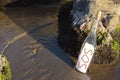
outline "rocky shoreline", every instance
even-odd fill
[[[120,35],[120,14],[119,7],[120,9],[120,4],[117,4],[113,1],[108,1],[110,0],[105,1],[103,0],[83,1],[81,0],[77,2],[76,0],[72,2],[68,2],[62,6],[59,12],[59,17],[58,15],[59,21],[59,31],[58,42],[61,47],[62,48],[66,51],[65,52],[77,58],[78,55],[82,44],[84,40],[88,34],[91,29],[91,25],[92,25],[96,15],[97,11],[101,10],[102,12],[102,17],[99,23],[97,34],[97,45],[95,53],[93,60],[93,63],[98,64],[110,64],[115,61],[115,60],[119,58],[120,52],[119,45],[120,47],[119,33]],[[64,15],[62,14],[67,13]],[[89,12],[88,10],[89,8]],[[106,5],[103,5],[104,4]],[[84,6],[81,6],[82,5]],[[108,7],[109,6],[111,7]],[[98,9],[95,9],[96,8]]]

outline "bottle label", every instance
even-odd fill
[[[80,52],[79,57],[76,65],[76,69],[81,72],[84,73],[86,73],[88,68],[93,56],[94,52],[94,46],[86,42],[82,50],[81,49],[81,54]]]

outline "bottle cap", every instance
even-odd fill
[[[100,20],[101,18],[101,16],[102,12],[100,11],[98,11],[97,16],[97,20]]]

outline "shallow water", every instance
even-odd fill
[[[71,60],[58,45],[57,42],[57,31],[58,27],[57,18],[57,14],[59,9],[59,5],[51,5],[47,6],[39,5],[31,5],[33,6],[23,7],[7,7],[5,11],[0,11],[0,50],[2,50],[4,46],[8,41],[12,41],[12,42],[6,50],[5,54],[8,58],[10,62],[11,66],[12,73],[13,79],[11,80],[120,80],[120,75],[119,77],[120,71],[120,66],[119,62],[113,65],[91,65],[87,74],[82,74],[78,72],[73,69],[73,64]]]

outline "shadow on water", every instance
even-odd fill
[[[73,65],[73,63],[71,59],[65,54],[63,50],[60,49],[57,43],[57,21],[56,19],[57,13],[59,9],[58,3],[57,5],[52,4],[54,5],[43,5],[33,4],[31,5],[22,7],[18,6],[14,7],[6,6],[6,10],[5,8],[4,12],[15,24],[21,28],[26,32],[33,38],[38,42],[42,44],[44,46],[51,52],[62,60],[70,66],[72,67]]]

